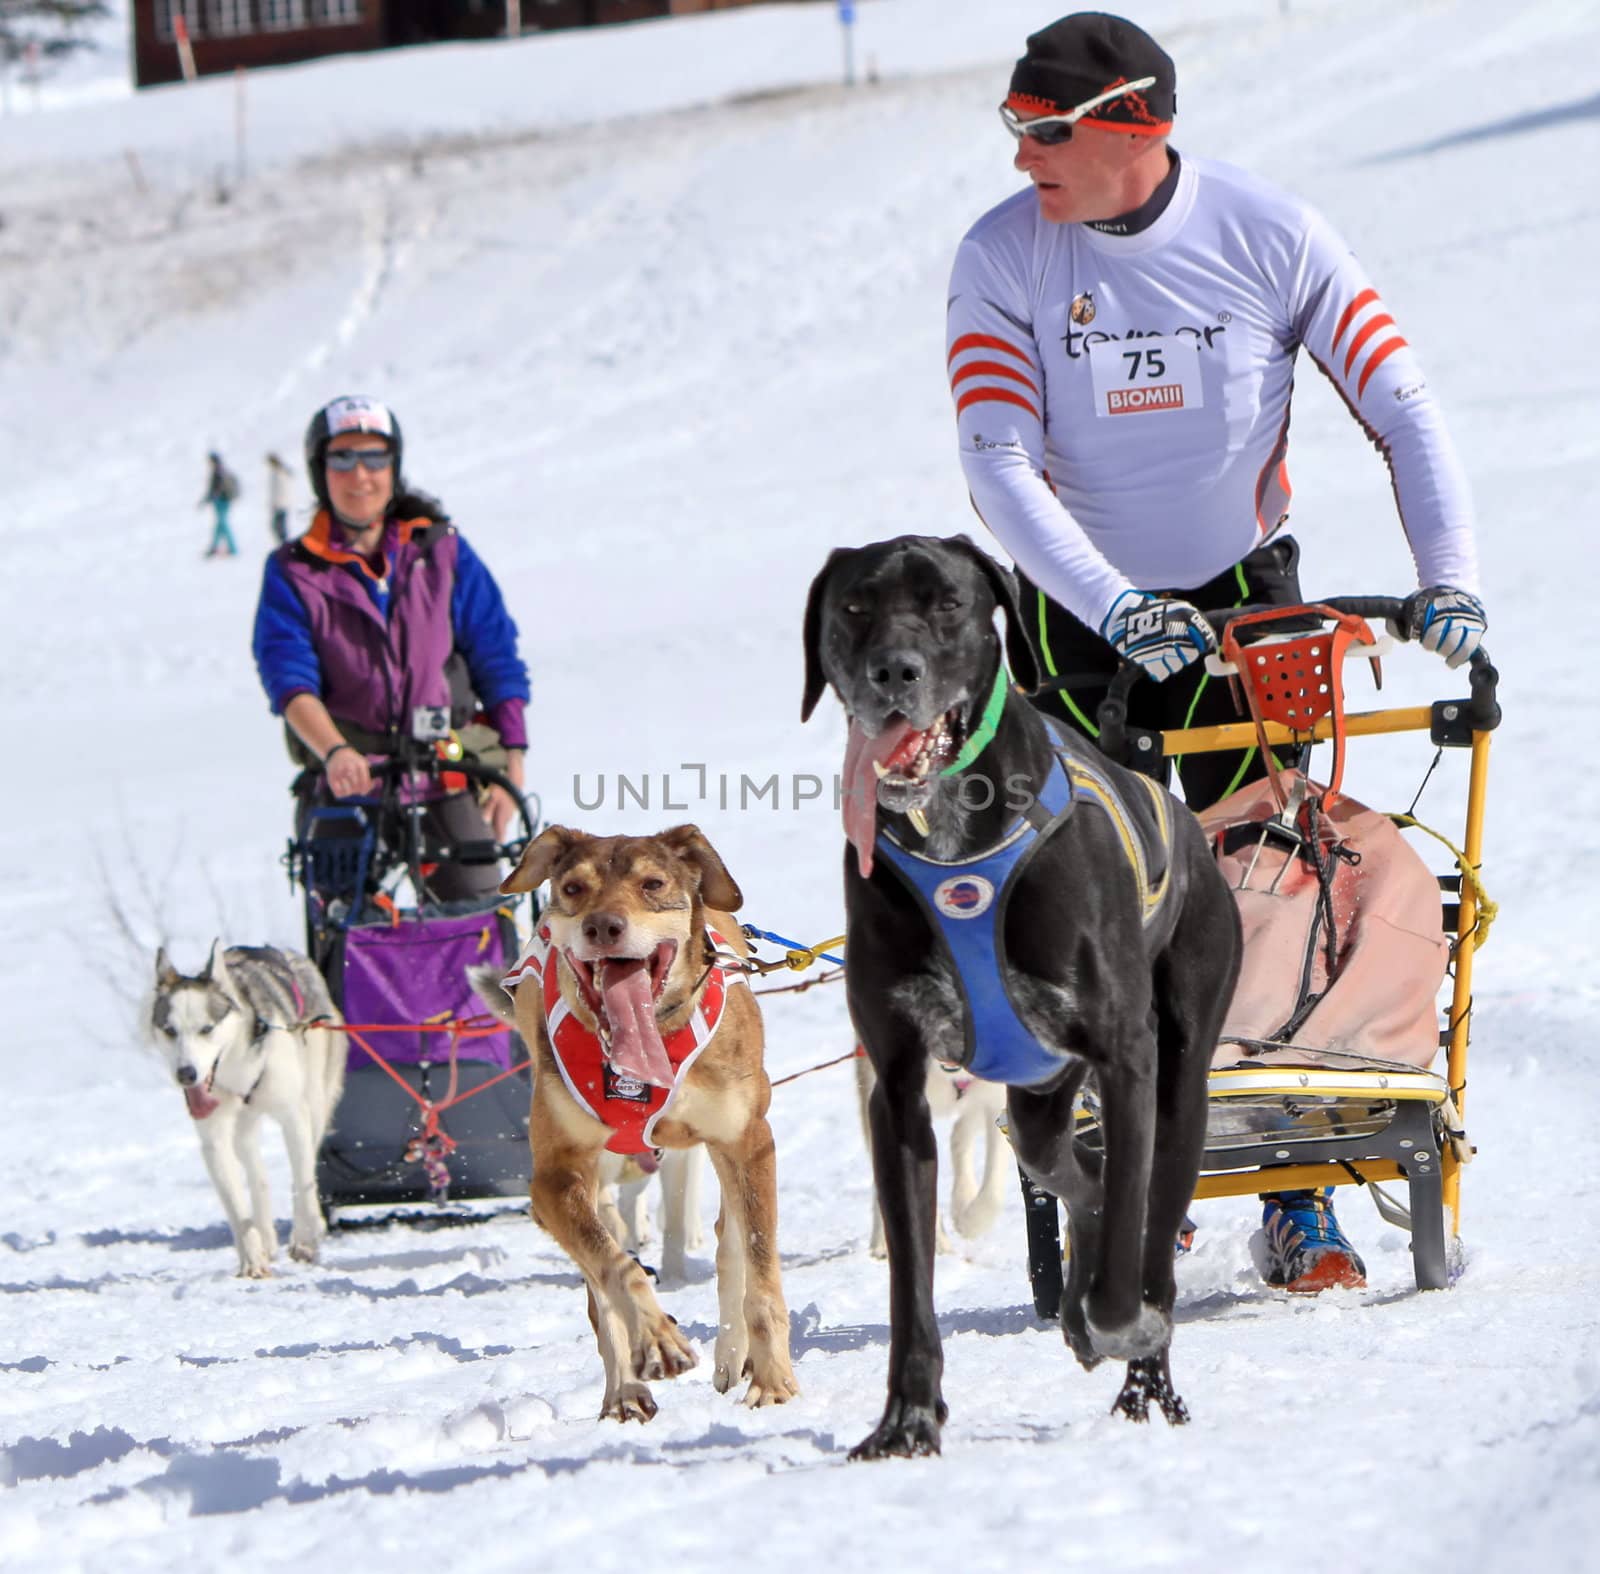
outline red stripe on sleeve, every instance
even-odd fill
[[[1349,304],[1340,318],[1335,330],[1330,349],[1335,351],[1342,336],[1355,316],[1366,306],[1378,300],[1377,292],[1370,288],[1361,293]]]
[[[1038,386],[1027,376],[1015,369],[996,362],[976,361],[965,363],[954,375],[951,380],[952,390],[961,382],[974,376],[987,375],[1005,378],[1022,384],[1038,395]]]
[[[1343,367],[1344,375],[1348,375],[1362,347],[1382,328],[1395,326],[1392,317],[1385,313],[1379,313],[1370,319],[1353,338]]]
[[[1394,352],[1406,346],[1408,342],[1397,334],[1381,345],[1367,360],[1357,388],[1356,397],[1358,401],[1363,395],[1368,382],[1379,365]]]
[[[1041,420],[1039,413],[1031,401],[1022,395],[1005,389],[984,386],[970,390],[956,400],[956,413],[958,417],[967,407],[983,402],[1000,402],[1015,405],[1025,410],[1037,421]]]
[[[1034,364],[1032,357],[1008,342],[993,336],[977,334],[967,334],[957,339],[950,349],[947,359],[947,365],[959,355],[969,350],[984,349],[996,350],[1014,357],[1032,368]]]

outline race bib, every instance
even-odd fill
[[[1188,333],[1102,341],[1090,345],[1089,352],[1096,414],[1101,417],[1141,416],[1202,408],[1203,402],[1198,339]]]

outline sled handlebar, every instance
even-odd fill
[[[1097,712],[1101,750],[1114,759],[1124,759],[1127,749],[1127,699],[1133,687],[1146,673],[1137,663],[1124,662],[1113,678]],[[1470,695],[1465,707],[1473,731],[1490,731],[1497,727],[1502,716],[1497,701],[1498,674],[1486,650],[1480,646],[1469,659],[1468,672]],[[1320,606],[1372,620],[1400,619],[1405,603],[1404,598],[1377,596],[1330,596],[1307,606]],[[1251,614],[1273,611],[1289,613],[1294,609],[1257,605],[1243,605],[1202,612],[1210,627],[1219,634],[1233,621]]]
[[[1402,598],[1383,596],[1334,596],[1303,604],[1308,607],[1322,607],[1372,620],[1400,619],[1406,602]],[[1287,614],[1295,609],[1267,604],[1243,604],[1212,610],[1205,610],[1202,614],[1211,628],[1219,633],[1235,620],[1253,615],[1277,611]]]
[[[458,775],[477,785],[501,787],[512,797],[522,823],[522,834],[505,842],[461,843],[461,849],[472,847],[473,851],[464,853],[453,846],[450,851],[460,863],[493,863],[503,857],[516,861],[537,832],[540,814],[530,806],[526,795],[508,776],[496,768],[474,760],[441,760],[429,750],[420,747],[413,753],[366,757],[369,769],[374,778],[385,779],[403,774],[422,774],[437,777],[447,773]],[[371,803],[371,799],[346,800]]]
[[[1480,646],[1469,659],[1468,668],[1469,687],[1468,716],[1474,730],[1491,731],[1499,725],[1501,714],[1497,701],[1498,674],[1486,649]],[[1403,615],[1407,598],[1380,596],[1334,596],[1312,604],[1371,620],[1399,620]],[[1234,619],[1251,611],[1269,610],[1261,607],[1238,607],[1205,614],[1208,622],[1219,631]],[[1405,642],[1406,636],[1395,636]]]

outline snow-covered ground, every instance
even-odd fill
[[[1316,200],[1360,251],[1440,392],[1472,476],[1506,721],[1496,741],[1485,875],[1503,913],[1479,964],[1469,1123],[1482,1154],[1464,1179],[1466,1271],[1450,1294],[1414,1295],[1405,1238],[1342,1193],[1372,1287],[1295,1304],[1261,1287],[1250,1265],[1251,1204],[1201,1204],[1198,1249],[1181,1267],[1175,1367],[1195,1423],[1179,1433],[1109,1419],[1115,1373],[1082,1374],[1029,1308],[1019,1216],[938,1263],[951,1419],[940,1460],[846,1468],[844,1454],[878,1415],[887,1350],[885,1269],[865,1254],[870,1198],[848,1070],[823,1071],[777,1091],[783,1262],[802,1397],[747,1414],[696,1373],[657,1390],[661,1416],[645,1430],[595,1422],[601,1376],[573,1270],[525,1218],[346,1234],[268,1283],[241,1283],[181,1099],[136,1047],[132,1010],[159,935],[195,965],[213,936],[294,944],[298,917],[276,862],[287,828],[286,763],[250,666],[247,634],[266,537],[263,452],[295,454],[309,410],[340,389],[378,391],[403,414],[410,475],[443,496],[508,591],[535,675],[533,776],[552,820],[651,829],[683,815],[615,808],[618,775],[670,777],[747,892],[750,919],[807,939],[838,932],[841,832],[828,805],[737,808],[738,777],[832,775],[844,741],[836,712],[799,726],[799,616],[807,583],[831,545],[971,528],[941,368],[945,273],[963,227],[1017,183],[993,108],[1023,36],[1051,13],[1010,0],[882,0],[862,6],[857,61],[874,54],[880,82],[845,92],[829,7],[777,7],[585,34],[331,62],[251,76],[246,178],[236,179],[231,82],[0,118],[0,467],[5,496],[1,729],[12,745],[1,828],[7,1194],[0,1226],[0,1561],[9,1569],[500,1567],[1018,1567],[1167,1568],[1592,1567],[1600,1516],[1600,1379],[1588,1142],[1600,1081],[1595,945],[1581,894],[1600,878],[1588,633],[1600,412],[1592,258],[1600,247],[1600,16],[1588,0],[1140,6],[1180,61],[1180,147],[1245,163]],[[1310,590],[1404,592],[1412,580],[1382,467],[1328,388],[1308,373],[1297,396],[1292,464]],[[821,991],[769,1002],[771,1069],[797,1071],[849,1046],[842,999]],[[203,562],[203,455],[218,446],[243,474],[242,561]],[[1426,746],[1383,741],[1361,751],[1347,781],[1380,808],[1405,807],[1427,767]],[[1385,695],[1425,699],[1456,685],[1422,655],[1400,653]],[[716,1304],[706,1277],[664,1300],[708,1351]],[[1460,756],[1426,789],[1424,819],[1460,823]],[[637,653],[625,683],[593,677],[591,649]],[[124,942],[114,901],[149,947]]]

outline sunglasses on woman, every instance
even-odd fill
[[[328,469],[336,472],[345,473],[353,472],[360,465],[373,472],[379,472],[390,468],[393,462],[393,453],[387,449],[339,449],[326,452],[325,462]]]
[[[1093,110],[1124,95],[1151,87],[1157,81],[1153,75],[1121,84],[1063,113],[1024,120],[1009,104],[1000,105],[999,112],[1004,124],[1019,143],[1025,137],[1031,137],[1044,146],[1057,146],[1071,141],[1073,127]]]

